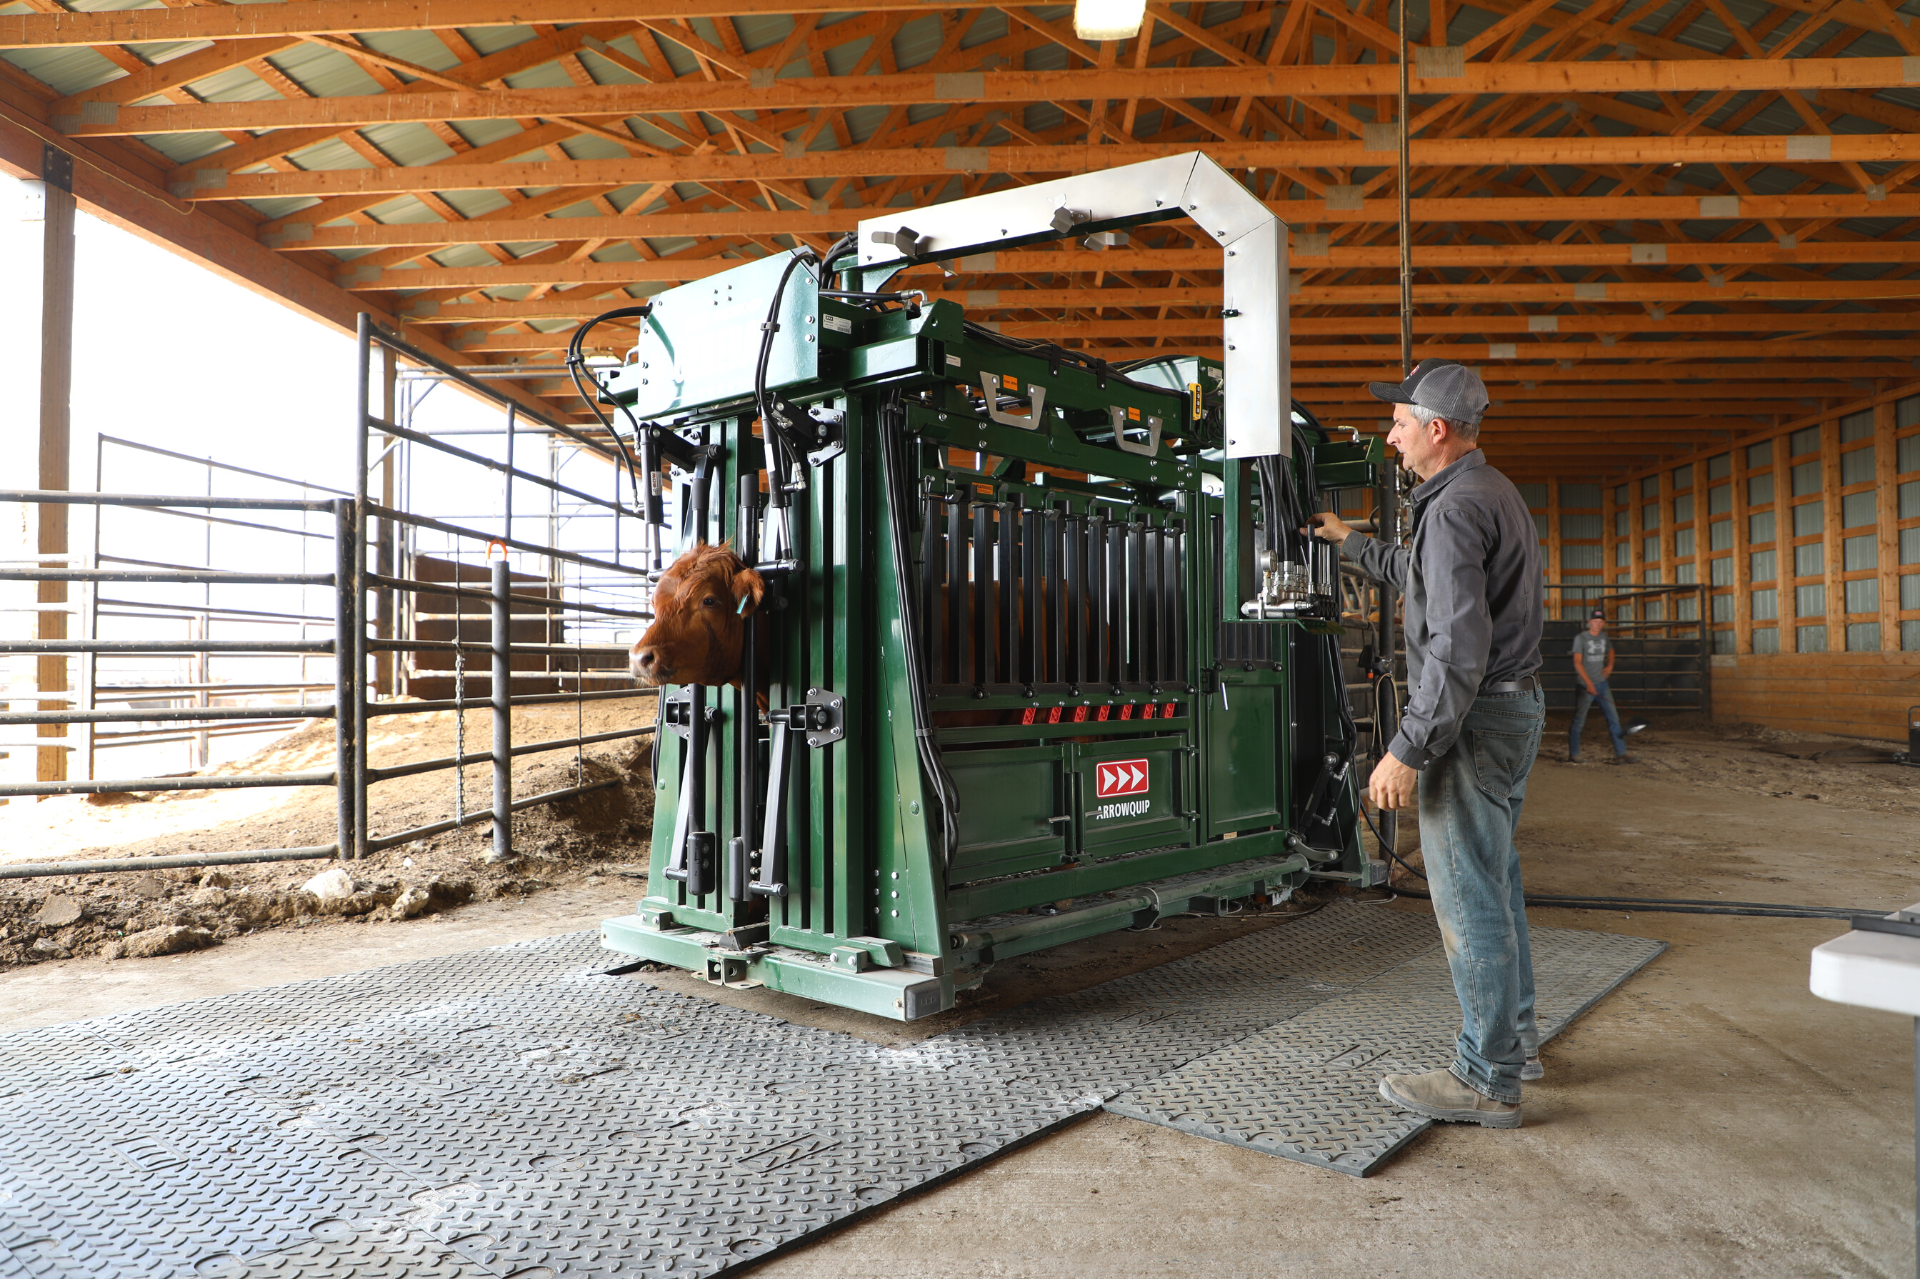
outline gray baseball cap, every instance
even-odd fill
[[[1454,360],[1429,359],[1421,361],[1404,383],[1376,382],[1367,385],[1372,396],[1384,401],[1414,405],[1429,410],[1450,422],[1469,427],[1479,424],[1490,403],[1483,381],[1475,372]]]

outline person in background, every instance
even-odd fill
[[[1575,636],[1572,647],[1573,666],[1579,683],[1569,737],[1569,763],[1580,763],[1581,740],[1589,709],[1597,701],[1603,712],[1615,753],[1614,763],[1631,763],[1621,725],[1608,683],[1615,661],[1615,648],[1605,633],[1606,613],[1597,607],[1589,616],[1585,630]]]

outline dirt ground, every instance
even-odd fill
[[[390,849],[347,867],[357,891],[331,903],[301,891],[324,861],[23,880],[0,880],[0,966],[125,952],[128,938],[143,937],[134,947],[203,948],[260,930],[340,925],[390,915],[410,887],[427,894],[421,915],[578,882],[605,862],[644,868],[652,799],[646,738],[588,748],[577,772],[586,782],[617,778],[617,787],[515,815],[513,862],[490,864],[491,824],[485,822]],[[323,844],[334,838],[334,796],[330,788],[154,793],[140,796],[74,797],[0,805],[0,864],[136,857]],[[1840,810],[1920,816],[1916,773],[1887,763],[1888,745],[1707,722],[1695,715],[1673,715],[1633,738],[1629,772],[1693,787],[1816,804]],[[378,782],[370,794],[375,836],[444,820],[455,811],[450,771]],[[651,700],[521,709],[515,741],[534,742],[650,723]],[[376,767],[451,756],[457,743],[454,715],[443,713],[377,719],[369,757]],[[248,758],[208,770],[210,775],[326,768],[332,761],[332,725],[314,722]],[[1590,720],[1583,763],[1567,763],[1564,717],[1550,724],[1536,772],[1612,773],[1603,725]],[[1642,896],[1696,896],[1708,890],[1679,863],[1654,866],[1645,881],[1616,878],[1576,887]],[[519,759],[514,794],[521,796],[577,785],[572,751]],[[467,810],[490,805],[491,772],[478,764],[464,769]],[[464,748],[474,754],[490,744],[490,715],[480,710],[467,714]],[[1416,824],[1405,822],[1402,852],[1418,867]],[[1014,996],[980,992],[973,999],[996,1008]],[[1251,922],[1209,924],[1222,939]],[[1873,855],[1913,865],[1912,849]],[[1711,831],[1679,831],[1682,841],[1710,840]],[[1058,961],[1036,958],[1025,962],[1036,973]],[[1744,899],[1774,900],[1756,885]],[[1758,885],[1778,879],[1754,870]],[[1540,892],[1574,886],[1535,884]]]
[[[756,1267],[753,1274],[790,1279],[881,1273],[948,1279],[1162,1275],[1539,1279],[1543,1276],[1900,1276],[1914,1273],[1913,1026],[1904,1019],[1822,1002],[1807,993],[1808,950],[1845,930],[1837,922],[1535,909],[1533,923],[1664,938],[1670,950],[1545,1049],[1546,1078],[1526,1087],[1525,1127],[1511,1133],[1441,1126],[1415,1140],[1380,1173],[1363,1181],[1104,1114],[1088,1119]],[[1538,891],[1786,901],[1889,909],[1920,900],[1920,771],[1873,763],[1859,743],[1656,721],[1626,767],[1564,763],[1564,723],[1552,727],[1532,782],[1520,843],[1529,886]],[[405,920],[373,917],[236,936],[214,950],[137,961],[82,957],[0,970],[0,1029],[23,1028],[591,927],[641,896],[636,845],[625,863],[588,863],[550,889]],[[1225,919],[1170,919],[1160,931],[1093,938],[996,968],[965,1015],[1114,977],[1261,926],[1287,927],[1279,911]],[[764,991],[726,992],[686,981],[685,988],[881,1042],[903,1042],[940,1027],[890,1023]],[[633,973],[632,981],[681,985],[672,974]],[[1424,912],[1425,904],[1402,898],[1376,908]],[[1590,723],[1587,755],[1608,753]]]
[[[514,795],[522,797],[608,780],[613,786],[518,812],[513,820],[513,861],[491,864],[492,824],[486,820],[342,864],[354,883],[351,895],[327,900],[301,889],[329,860],[0,881],[0,967],[87,955],[115,955],[144,948],[199,949],[262,930],[348,925],[394,914],[431,915],[473,902],[534,893],[577,881],[607,863],[644,862],[653,805],[647,737],[564,751],[523,756],[514,762]],[[0,865],[300,847],[332,843],[336,833],[335,792],[329,787],[169,792],[15,801],[0,808]],[[449,770],[379,782],[370,787],[370,833],[376,837],[443,821],[456,814],[455,773]],[[518,708],[515,744],[571,738],[651,723],[654,702],[621,701]],[[368,750],[372,767],[453,757],[460,732],[452,712],[377,718]],[[206,770],[209,775],[296,772],[332,767],[333,724],[316,720],[247,758]],[[464,771],[464,811],[491,808],[491,766],[470,764]],[[491,713],[479,710],[466,715],[463,748],[468,756],[491,749]]]

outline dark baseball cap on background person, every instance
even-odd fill
[[[1429,359],[1421,362],[1403,383],[1377,382],[1368,384],[1368,390],[1376,398],[1386,402],[1407,404],[1428,410],[1451,423],[1471,428],[1479,423],[1490,403],[1483,381],[1475,372],[1455,360]]]
[[[1602,609],[1596,608],[1589,613],[1589,620],[1606,620],[1606,612]]]

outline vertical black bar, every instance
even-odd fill
[[[1008,683],[1018,682],[1020,639],[1020,607],[1017,595],[1017,573],[1016,548],[1020,515],[1020,502],[1017,495],[1012,495],[999,507],[999,600],[1001,632],[1001,657],[998,664],[1001,681]]]
[[[709,890],[705,861],[712,838],[709,832],[707,811],[708,737],[706,690],[705,685],[689,685],[688,713],[689,717],[688,760],[683,777],[683,785],[687,791],[687,810],[690,816],[689,827],[683,849],[686,891],[690,897],[703,897]]]
[[[511,782],[511,606],[509,596],[510,574],[508,562],[504,555],[491,564],[491,668],[493,811],[493,842],[488,862],[504,862],[512,857],[511,822],[512,787]]]
[[[1148,525],[1142,529],[1142,571],[1149,604],[1144,622],[1146,634],[1143,678],[1156,686],[1161,681],[1166,637],[1165,630],[1166,613],[1162,570],[1164,531],[1160,526]]]
[[[1029,688],[1044,681],[1045,618],[1043,610],[1042,513],[1035,508],[1023,512],[1020,558],[1024,605],[1021,663],[1021,679]]]
[[[1143,682],[1148,678],[1147,639],[1151,626],[1151,603],[1147,594],[1147,576],[1145,572],[1145,531],[1143,522],[1136,521],[1126,525],[1124,553],[1128,608],[1127,645],[1125,668],[1127,682]]]
[[[996,594],[993,569],[994,525],[994,507],[987,502],[975,505],[973,513],[973,571],[972,592],[975,603],[974,616],[974,652],[975,664],[972,682],[983,685],[994,682],[994,655],[997,637]]]
[[[1190,548],[1185,523],[1175,524],[1169,535],[1170,556],[1168,589],[1172,597],[1173,634],[1171,679],[1183,685],[1197,684],[1193,677],[1189,656],[1189,629],[1190,613],[1187,586]]]
[[[1125,532],[1123,523],[1116,520],[1108,523],[1105,531],[1104,562],[1106,614],[1104,659],[1108,684],[1116,688],[1126,681],[1126,640],[1131,602],[1127,596],[1124,546]]]
[[[1067,622],[1066,587],[1062,566],[1064,533],[1062,514],[1056,510],[1049,510],[1044,517],[1046,556],[1045,575],[1047,590],[1048,646],[1049,655],[1048,678],[1053,683],[1066,683],[1071,679],[1067,661],[1066,626]]]
[[[356,718],[357,703],[352,676],[355,647],[350,640],[353,621],[350,588],[357,551],[354,542],[353,502],[348,498],[335,501],[335,688],[336,746],[335,779],[337,806],[337,857],[344,859],[351,856],[355,829],[355,749],[358,736]]]
[[[1063,655],[1064,669],[1063,678],[1077,689],[1087,683],[1087,657],[1088,623],[1086,605],[1086,560],[1085,523],[1083,517],[1070,514],[1064,517],[1064,574],[1066,591],[1064,629],[1067,645]]]
[[[758,653],[757,644],[758,618],[747,617],[743,637],[741,681],[735,697],[734,729],[736,764],[735,789],[737,812],[734,833],[728,844],[726,887],[728,897],[737,904],[751,900],[748,854],[752,846],[755,812],[758,799],[757,770]],[[758,532],[759,471],[748,471],[738,476],[734,544],[750,563],[757,560]]]
[[[957,684],[970,683],[972,668],[969,649],[970,627],[969,607],[971,595],[968,579],[966,496],[963,489],[947,504],[946,553],[946,633],[952,671],[952,681]]]
[[[947,680],[947,656],[946,632],[940,607],[941,600],[940,579],[944,557],[941,553],[940,540],[942,536],[938,514],[940,499],[931,494],[924,494],[922,502],[922,520],[920,592],[920,610],[927,652],[919,655],[928,683],[941,683]]]
[[[1106,520],[1096,507],[1089,513],[1086,552],[1088,604],[1088,650],[1086,664],[1090,684],[1100,686],[1108,685],[1107,660],[1109,607],[1104,559]]]
[[[356,425],[353,438],[355,475],[351,538],[352,557],[347,580],[336,583],[336,590],[348,593],[348,630],[335,641],[349,651],[349,697],[353,727],[351,775],[353,828],[350,847],[342,845],[338,856],[359,859],[366,856],[369,830],[367,745],[362,727],[366,722],[366,545],[368,494],[370,395],[369,360],[373,345],[371,314],[360,312],[357,318],[357,362]]]

